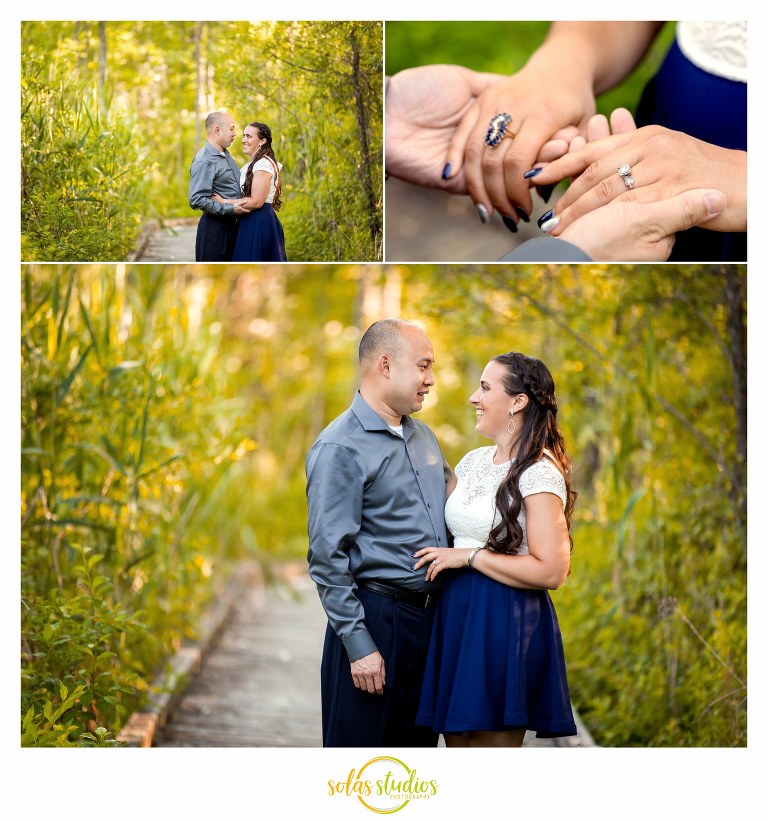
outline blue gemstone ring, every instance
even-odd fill
[[[495,147],[501,142],[504,137],[514,138],[516,134],[507,128],[512,119],[510,115],[506,113],[499,113],[493,117],[490,121],[485,139],[486,146]]]

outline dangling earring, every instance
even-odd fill
[[[508,423],[507,430],[510,435],[514,435],[516,431],[516,424],[514,418],[514,412],[510,412],[510,419]],[[510,422],[512,427],[510,431]]]

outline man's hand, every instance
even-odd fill
[[[708,189],[696,189],[654,202],[642,202],[633,190],[578,218],[564,229],[559,237],[575,244],[596,261],[658,262],[667,260],[671,253],[676,233],[698,225],[707,226],[708,221],[715,219],[727,208],[726,196],[718,190]]]
[[[246,208],[243,206],[236,203],[234,209],[234,213],[237,214],[245,214],[250,213],[250,209]]]
[[[384,660],[379,652],[376,651],[351,663],[351,672],[354,686],[372,694],[382,695],[384,691],[384,685],[386,680]]]

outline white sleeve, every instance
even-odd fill
[[[554,494],[560,498],[564,507],[566,503],[566,486],[564,477],[556,467],[546,459],[542,459],[525,470],[521,475],[519,481],[520,492],[523,498],[533,494],[545,492]]]

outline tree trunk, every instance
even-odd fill
[[[380,226],[371,176],[371,165],[370,150],[368,142],[368,115],[365,103],[365,95],[361,76],[359,47],[355,30],[350,31],[349,37],[352,53],[352,77],[361,150],[362,161],[359,167],[359,177],[364,193],[368,215],[369,228],[374,248],[376,248],[378,236],[380,232]]]
[[[194,58],[196,70],[196,82],[195,95],[196,147],[204,141],[204,129],[202,119],[202,107],[201,102],[204,95],[204,76],[202,56],[202,42],[205,23],[201,21],[197,24],[194,41]]]
[[[107,107],[106,98],[106,81],[107,59],[106,25],[105,21],[99,21],[99,97],[103,114],[106,114]]]
[[[723,267],[727,317],[728,343],[732,372],[734,398],[733,402],[737,425],[737,450],[736,463],[733,469],[734,496],[738,502],[741,516],[746,522],[746,472],[747,450],[747,358],[746,335],[746,277],[740,266],[730,265]]]

